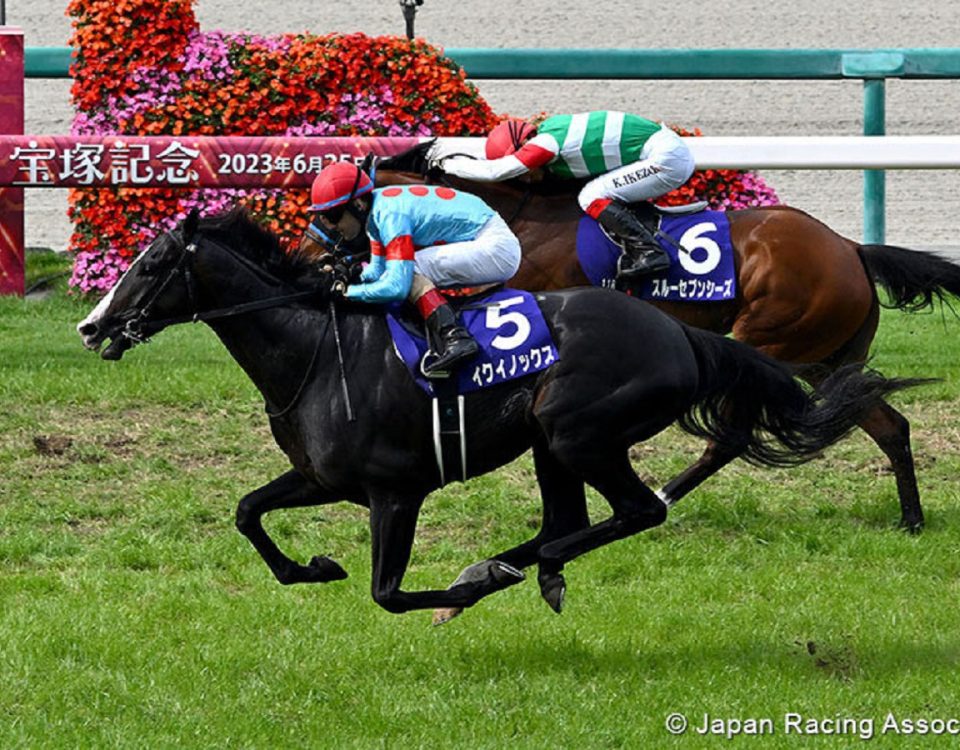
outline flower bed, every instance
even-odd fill
[[[74,19],[73,46],[77,49],[72,94],[77,110],[73,131],[74,135],[269,135],[464,136],[485,134],[497,121],[496,116],[456,66],[428,43],[393,37],[368,37],[360,34],[315,36],[305,34],[268,37],[252,34],[202,33],[198,28],[190,0],[72,0],[68,12]],[[240,201],[289,243],[302,229],[308,191],[186,190],[123,188],[72,190],[70,214],[75,227],[71,242],[76,259],[71,285],[83,292],[108,290],[150,238],[171,227],[194,206],[212,214]]]
[[[706,199],[710,208],[716,210],[735,210],[768,205],[778,205],[780,201],[774,189],[755,173],[741,170],[725,169],[697,170],[684,186],[667,194],[657,201],[662,205],[679,205]],[[677,133],[685,137],[698,137],[702,135],[700,128],[690,131],[678,126],[672,126]]]
[[[72,0],[67,11],[74,20],[73,47],[77,50],[72,95],[77,111],[73,127],[74,135],[195,135],[480,136],[499,120],[460,69],[428,43],[395,37],[289,34],[274,37],[199,31],[191,0]],[[70,215],[75,225],[70,247],[76,256],[71,285],[82,292],[101,292],[110,288],[149,239],[174,226],[193,206],[210,215],[240,202],[289,244],[302,232],[308,191],[121,188],[71,190]],[[696,174],[689,184],[664,198],[669,204],[706,196],[713,207],[733,208],[775,201],[775,194],[752,174],[727,170],[712,170]]]

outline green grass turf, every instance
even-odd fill
[[[873,719],[874,747],[929,746],[931,736],[880,734],[888,712],[899,718],[960,718],[960,503],[958,499],[960,322],[950,315],[884,314],[872,364],[888,375],[942,377],[944,382],[896,396],[895,403],[909,418],[928,527],[919,537],[898,532],[896,488],[881,453],[859,433],[803,468],[770,471],[735,463],[679,504],[662,527],[585,556],[567,567],[567,608],[557,617],[541,600],[534,580],[491,597],[441,629],[430,627],[428,612],[393,616],[369,599],[369,536],[363,511],[341,505],[273,513],[266,525],[283,549],[300,560],[329,553],[351,573],[349,580],[322,586],[281,587],[232,524],[238,498],[286,470],[285,459],[272,442],[259,396],[208,329],[181,325],[111,364],[82,349],[73,327],[91,305],[63,294],[62,281],[49,299],[0,301],[0,747],[487,748],[643,748],[727,745],[723,738],[667,734],[667,715],[773,720],[762,747],[853,746],[856,735],[814,738],[785,733],[784,713],[795,712],[807,719]],[[531,536],[540,517],[531,464],[526,457],[494,474],[436,492],[426,503],[406,588],[445,586],[463,566]],[[633,451],[638,471],[657,487],[698,455],[699,443],[673,429]],[[595,494],[590,501],[595,518],[607,510]]]

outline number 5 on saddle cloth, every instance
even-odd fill
[[[500,289],[487,296],[466,302],[459,310],[463,324],[480,345],[480,353],[449,378],[440,380],[423,377],[420,365],[428,350],[428,343],[422,332],[413,328],[408,321],[392,313],[387,313],[387,323],[393,339],[395,353],[404,363],[417,384],[433,398],[433,419],[434,441],[442,483],[466,480],[468,459],[466,448],[464,414],[464,396],[469,393],[542,371],[558,360],[559,355],[533,294],[511,289]]]

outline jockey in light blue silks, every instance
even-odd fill
[[[325,167],[315,179],[311,191],[311,210],[316,214],[309,230],[330,245],[346,244],[354,253],[369,244],[371,259],[361,275],[359,283],[348,286],[345,297],[363,302],[379,304],[410,300],[425,320],[435,355],[424,364],[425,375],[447,372],[477,353],[478,345],[462,325],[438,287],[467,286],[505,282],[518,271],[521,256],[519,240],[495,211],[475,195],[441,186],[411,185],[375,189],[369,176],[352,163],[341,162]]]
[[[445,172],[461,178],[482,181],[499,181],[514,178],[543,167],[558,178],[590,178],[578,195],[580,207],[607,231],[620,239],[625,254],[620,258],[618,276],[629,279],[666,271],[670,260],[642,223],[624,204],[652,200],[684,184],[694,172],[694,160],[688,147],[676,133],[664,125],[633,114],[614,111],[595,111],[549,117],[536,126],[521,120],[507,119],[492,130],[485,144],[486,160],[451,156],[440,163]]]

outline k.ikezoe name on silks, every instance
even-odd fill
[[[719,717],[705,713],[698,723],[691,722],[691,729],[695,734],[722,736],[729,738],[742,735],[844,736],[862,740],[869,740],[877,736],[943,735],[960,736],[960,718],[952,717],[947,718],[903,716],[890,712],[879,718],[836,715],[826,717],[820,716],[808,716],[800,713],[788,712],[778,718],[766,717]]]

